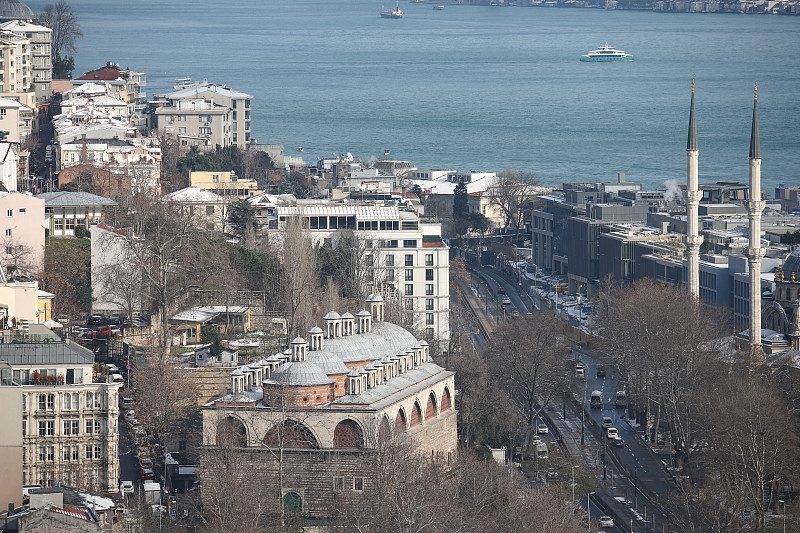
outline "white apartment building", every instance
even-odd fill
[[[285,231],[288,220],[300,216],[315,242],[335,247],[340,236],[354,232],[363,247],[365,272],[365,292],[380,292],[387,301],[398,301],[415,317],[414,326],[431,339],[449,340],[449,247],[441,240],[441,223],[424,222],[414,211],[395,206],[386,207],[382,206],[335,204],[312,204],[275,207],[270,231]]]
[[[164,96],[172,107],[178,107],[178,101],[201,99],[213,102],[214,106],[228,108],[230,129],[229,144],[244,148],[246,144],[250,142],[251,122],[251,113],[250,106],[252,95],[233,90],[221,84],[204,82],[194,84]]]
[[[51,89],[52,69],[51,43],[52,32],[50,28],[22,20],[13,20],[0,24],[0,31],[9,32],[28,39],[30,43],[31,69],[32,81],[35,85],[36,104],[49,99],[52,93]]]
[[[144,111],[147,106],[145,89],[146,83],[146,72],[137,72],[127,68],[122,68],[117,64],[108,61],[103,67],[86,73],[82,76],[71,81],[75,87],[90,84],[96,84],[104,86],[108,94],[120,98],[128,104],[128,114],[135,126],[140,129],[146,127],[146,120]]]
[[[119,416],[118,395],[121,384],[93,378],[94,355],[90,350],[71,342],[63,342],[44,327],[36,326],[43,331],[33,336],[33,327],[26,333],[19,331],[13,341],[0,344],[0,368],[2,372],[0,383],[4,398],[14,398],[10,405],[21,405],[21,410],[3,409],[0,415],[0,426],[7,428],[21,428],[21,439],[17,437],[6,443],[3,455],[17,458],[21,447],[22,485],[35,484],[51,486],[56,482],[103,492],[117,492],[119,443],[118,420]]]
[[[178,138],[180,145],[188,147],[195,146],[202,150],[212,150],[218,145],[224,147],[234,144],[232,138],[231,109],[225,106],[221,106],[208,99],[202,97],[198,98],[176,100],[169,104],[157,108],[152,116],[155,129]]]
[[[31,50],[30,39],[8,32],[0,32],[0,97],[15,99],[28,107],[35,108],[36,104],[36,91],[31,91],[32,73]]]

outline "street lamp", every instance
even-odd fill
[[[573,466],[572,467],[572,503],[571,514],[574,514],[575,506],[575,490],[574,469],[576,468],[580,468],[580,465],[575,465]]]
[[[780,499],[779,498],[779,503],[783,504],[783,532],[786,533],[786,504],[784,500]]]
[[[588,525],[588,530],[591,531],[591,519],[590,500],[590,496],[596,493],[593,491],[587,493],[587,503],[588,521],[587,519]]]
[[[581,446],[585,445],[585,409],[588,381],[585,374],[587,369],[585,367],[584,374],[584,382],[585,384],[584,397],[581,409],[581,415],[582,413],[581,422]]]

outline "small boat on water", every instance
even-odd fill
[[[607,43],[596,50],[591,51],[587,54],[580,57],[580,61],[593,62],[624,61],[632,61],[634,57],[621,50],[616,49],[610,46]]]
[[[440,10],[438,11],[444,10],[444,5],[435,5],[433,8],[433,10]]]
[[[399,9],[399,1],[396,6],[393,10],[387,10],[381,9],[380,14],[381,18],[385,18],[398,19],[403,17],[403,11]]]

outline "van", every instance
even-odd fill
[[[583,366],[579,366],[581,367],[576,367],[575,372],[575,377],[581,379],[585,380],[585,370]]]
[[[544,460],[548,459],[548,450],[547,445],[544,441],[540,441],[536,443],[536,458],[539,460]]]
[[[590,408],[602,408],[602,394],[600,390],[595,390],[591,392],[590,403]]]
[[[611,417],[605,416],[601,418],[601,425],[602,429],[607,429],[611,427],[612,427],[612,421]]]
[[[627,405],[627,399],[625,391],[618,391],[616,392],[615,401],[615,406],[618,407],[626,407]]]

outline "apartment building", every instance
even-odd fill
[[[20,272],[27,274],[37,274],[43,271],[44,267],[45,223],[45,200],[17,192],[0,192],[0,259],[3,269],[13,266]]]
[[[284,232],[290,219],[300,218],[316,243],[336,247],[342,237],[352,234],[357,237],[363,253],[365,293],[378,292],[388,301],[397,303],[412,314],[415,328],[431,339],[446,340],[450,338],[449,317],[449,247],[441,239],[441,224],[423,221],[416,212],[396,206],[382,206],[335,204],[300,204],[291,206],[279,205],[274,208],[276,227],[271,231]]]
[[[237,198],[244,199],[260,195],[263,191],[259,190],[256,180],[250,179],[241,179],[232,171],[198,171],[190,173],[190,186],[211,192],[222,197],[233,200]]]
[[[164,96],[174,107],[177,102],[184,100],[204,99],[212,102],[215,106],[228,108],[230,112],[229,116],[230,130],[230,144],[243,148],[250,142],[251,122],[251,113],[250,106],[253,96],[248,94],[233,90],[221,84],[204,82],[191,85]]]
[[[29,39],[10,32],[0,32],[0,97],[9,98],[16,100],[32,109],[36,107],[36,92],[31,90],[32,76],[31,43]]]
[[[52,37],[52,29],[23,20],[13,20],[0,24],[0,31],[12,33],[29,40],[30,44],[31,75],[32,81],[35,85],[35,100],[37,104],[48,100],[52,94],[51,82],[52,78],[52,53],[51,49]]]
[[[177,137],[181,146],[186,147],[194,146],[202,150],[212,150],[217,146],[227,147],[233,144],[232,138],[231,109],[225,106],[221,106],[208,99],[201,98],[180,99],[156,108],[151,118],[154,122],[151,127],[164,133]]]
[[[22,485],[35,484],[50,486],[57,482],[104,492],[116,492],[118,488],[118,395],[121,384],[95,378],[93,372],[94,354],[89,350],[69,341],[64,342],[41,325],[27,330],[6,331],[12,338],[0,345],[0,364],[2,397],[10,401],[14,409],[4,409],[0,415],[0,426],[15,429],[0,452],[4,461],[21,457],[21,478],[9,479],[9,483]]]
[[[146,73],[132,70],[128,68],[121,68],[119,64],[107,61],[107,64],[95,70],[87,72],[82,76],[72,80],[73,85],[77,87],[88,84],[98,84],[104,86],[108,94],[122,99],[128,105],[128,114],[136,128],[146,128],[146,118],[144,112],[147,106],[147,100],[145,91],[146,81]]]

